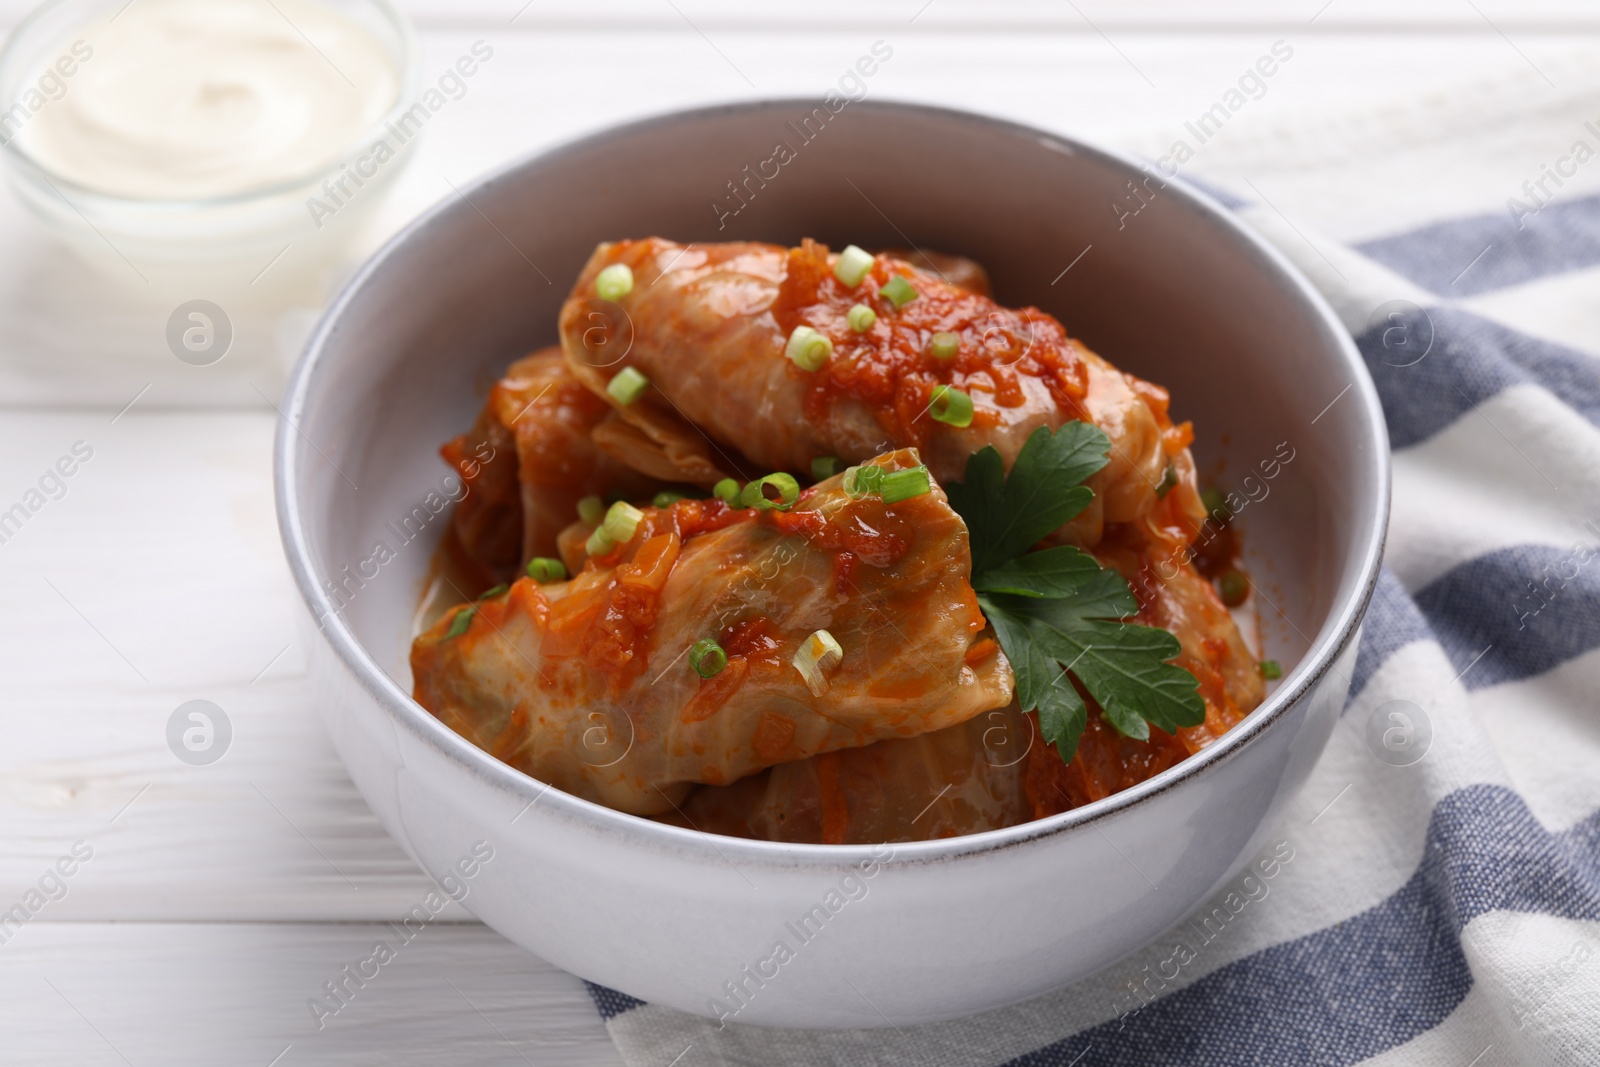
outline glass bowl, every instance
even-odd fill
[[[398,88],[382,119],[356,137],[337,158],[284,181],[235,194],[195,199],[147,199],[120,196],[89,188],[54,171],[29,152],[25,125],[36,113],[72,91],[71,77],[55,76],[46,95],[37,92],[43,78],[50,79],[65,51],[103,16],[127,5],[125,0],[49,0],[18,25],[0,51],[0,150],[11,186],[32,215],[73,251],[113,276],[184,279],[201,274],[214,284],[235,274],[243,284],[276,263],[279,275],[333,262],[415,152],[408,137],[386,162],[372,170],[332,214],[313,215],[311,198],[329,202],[323,185],[360,161],[380,141],[395,142],[394,125],[418,98],[421,79],[420,49],[409,19],[388,0],[318,0],[319,4],[346,17],[369,33],[393,61]]]

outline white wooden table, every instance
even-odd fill
[[[239,311],[234,351],[214,367],[192,368],[171,357],[162,335],[170,306],[91,276],[51,243],[9,196],[0,196],[0,507],[10,507],[80,440],[94,454],[0,551],[0,910],[20,901],[78,841],[93,851],[33,920],[0,945],[0,1064],[51,1065],[435,1063],[619,1064],[580,982],[526,954],[458,911],[428,929],[320,1032],[306,1002],[429,891],[427,881],[377,825],[332,752],[309,705],[294,597],[274,526],[269,450],[283,378],[318,308],[277,305]],[[820,95],[877,39],[895,52],[870,84],[871,95],[972,107],[1158,156],[1188,119],[1209,107],[1275,39],[1291,41],[1297,57],[1223,134],[1226,139],[1388,100],[1422,98],[1490,73],[1594,59],[1600,15],[1575,2],[1290,0],[1193,5],[1182,3],[983,3],[978,0],[831,0],[759,7],[726,0],[638,0],[606,6],[567,0],[418,0],[413,6],[431,70],[440,70],[479,38],[496,50],[465,96],[438,117],[375,228],[380,236],[488,167],[591,128],[666,108],[761,95]],[[178,704],[200,697],[223,707],[235,731],[228,755],[209,767],[186,766],[167,749],[166,721]],[[0,0],[0,25],[12,26],[28,5]]]

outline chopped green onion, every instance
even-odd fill
[[[756,508],[758,510],[787,510],[797,499],[800,491],[797,480],[787,473],[777,472],[763,477],[747,484],[742,491],[740,499],[743,506]],[[777,499],[769,498],[764,491],[769,485],[779,494]]]
[[[932,335],[928,348],[929,353],[935,358],[942,360],[952,359],[959,351],[960,339],[958,335],[952,332],[939,332]]]
[[[786,347],[786,356],[802,370],[813,372],[825,365],[833,349],[831,341],[814,328],[806,325],[796,326],[789,338]]]
[[[1155,489],[1155,494],[1160,500],[1177,484],[1178,476],[1175,465],[1169,462],[1166,468],[1162,479]]]
[[[826,629],[816,631],[803,641],[792,662],[813,695],[820,697],[827,688],[826,672],[830,671],[842,661],[844,651],[837,641]]]
[[[610,506],[605,516],[601,528],[610,539],[617,543],[624,543],[632,538],[643,516],[643,512],[625,501],[618,501]]]
[[[852,306],[847,313],[847,323],[854,332],[863,333],[871,330],[876,323],[877,319],[876,313],[867,305],[858,303]]]
[[[577,509],[580,520],[587,525],[597,526],[603,521],[605,512],[605,504],[601,497],[596,495],[582,497],[577,504]]]
[[[1269,681],[1281,679],[1283,673],[1280,663],[1275,660],[1262,660],[1258,667],[1260,678]]]
[[[890,301],[896,310],[901,308],[918,297],[917,292],[903,276],[896,275],[879,289],[880,295]]]
[[[444,636],[446,640],[458,637],[467,631],[473,618],[479,609],[473,604],[456,614]]]
[[[696,641],[691,647],[689,653],[689,665],[703,678],[711,678],[721,672],[727,664],[727,656],[720,644],[714,638],[703,638]]]
[[[598,528],[590,535],[585,544],[585,551],[591,557],[600,557],[606,555],[616,547],[616,542],[606,532],[603,526]]]
[[[686,498],[685,494],[671,490],[664,490],[657,493],[652,499],[652,505],[660,510],[670,507],[673,503]]]
[[[632,404],[642,396],[650,384],[648,377],[633,367],[625,367],[611,379],[606,388],[606,393],[623,406]]]
[[[885,473],[883,468],[873,465],[863,465],[849,468],[843,480],[843,487],[849,496],[857,498],[880,490]]]
[[[842,484],[845,491],[851,498],[859,498],[872,493],[879,493],[886,503],[894,503],[922,495],[930,491],[932,484],[929,472],[925,465],[897,471],[889,471],[874,465],[853,466],[846,470]]]
[[[1229,570],[1222,575],[1219,580],[1219,593],[1224,604],[1230,608],[1238,606],[1248,598],[1251,586],[1248,577],[1242,572],[1238,570]]]
[[[928,408],[929,414],[937,421],[959,428],[969,427],[973,419],[974,409],[971,397],[964,392],[947,385],[939,385],[934,388]]]
[[[497,597],[509,591],[509,584],[501,583],[480,594],[478,600],[485,600]]]
[[[736,506],[740,496],[740,488],[738,482],[732,478],[724,478],[714,485],[712,491],[713,496],[732,506]]]
[[[632,271],[626,264],[618,263],[603,268],[596,277],[595,284],[596,293],[603,300],[611,302],[618,301],[632,290],[634,282]]]
[[[1226,523],[1231,517],[1232,513],[1221,492],[1213,488],[1205,490],[1201,495],[1202,503],[1208,516],[1214,518],[1220,523]]]
[[[838,256],[833,273],[838,280],[845,285],[853,288],[859,284],[873,265],[873,256],[858,246],[849,245]]]
[[[929,493],[931,486],[931,481],[928,469],[924,464],[908,469],[884,473],[881,480],[881,496],[885,503],[894,503]]]
[[[526,569],[527,575],[539,584],[564,580],[567,576],[567,571],[561,560],[547,557],[535,557],[528,562]]]
[[[811,473],[814,480],[819,481],[831,477],[839,471],[840,462],[837,456],[820,456],[812,460]]]

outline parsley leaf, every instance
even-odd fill
[[[1047,744],[1054,744],[1064,760],[1070,761],[1087,723],[1087,707],[1068,678],[1066,670],[1057,666],[1054,658],[1043,644],[1035,641],[1033,631],[1024,615],[1012,615],[991,602],[993,598],[980,595],[980,602],[1012,666],[1019,705],[1024,710],[1037,710],[1040,735]]]
[[[999,452],[990,446],[968,457],[965,481],[944,486],[950,502],[968,525],[973,561],[972,586],[1013,668],[1020,707],[1037,712],[1041,736],[1070,762],[1087,723],[1087,706],[1078,686],[1097,702],[1107,723],[1124,736],[1147,741],[1151,724],[1170,733],[1203,721],[1206,707],[1191,673],[1167,662],[1180,653],[1179,641],[1166,630],[1124,622],[1139,606],[1123,578],[1075,547],[1063,546],[1030,551],[1036,543],[1081,512],[1094,496],[1082,482],[1106,464],[1111,442],[1096,426],[1074,420],[1053,433],[1041,427],[1027,440],[1007,478]]]
[[[1102,571],[1099,564],[1090,556],[1075,547],[1061,546],[1028,553],[973,576],[973,588],[979,592],[1005,593],[1029,597],[1062,597],[1074,595],[1092,577]]]
[[[1105,587],[1103,600],[1094,594],[1050,600],[983,594],[979,601],[994,623],[1004,645],[1006,631],[1028,643],[1030,658],[1043,657],[1073,673],[1100,705],[1107,721],[1125,736],[1147,741],[1151,723],[1170,733],[1182,726],[1195,725],[1204,719],[1204,705],[1196,690],[1196,680],[1185,670],[1164,662],[1180,653],[1178,640],[1166,630],[1116,621],[1101,616],[1105,603],[1125,597],[1131,601],[1125,582],[1113,571],[1101,571],[1098,582]]]
[[[1085,509],[1093,498],[1092,490],[1080,484],[1107,464],[1110,444],[1104,433],[1091,424],[1072,420],[1053,434],[1045,426],[1035,430],[1022,448],[1007,479],[999,453],[991,445],[968,457],[965,481],[944,486],[952,507],[964,518],[969,530],[975,576],[1014,559]]]

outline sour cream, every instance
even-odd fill
[[[66,93],[34,114],[19,139],[25,151],[46,169],[84,187],[129,199],[192,200],[240,194],[311,176],[337,161],[390,110],[399,92],[401,76],[391,55],[373,35],[345,16],[309,0],[135,0],[115,15],[78,33],[94,52],[69,81]]]

